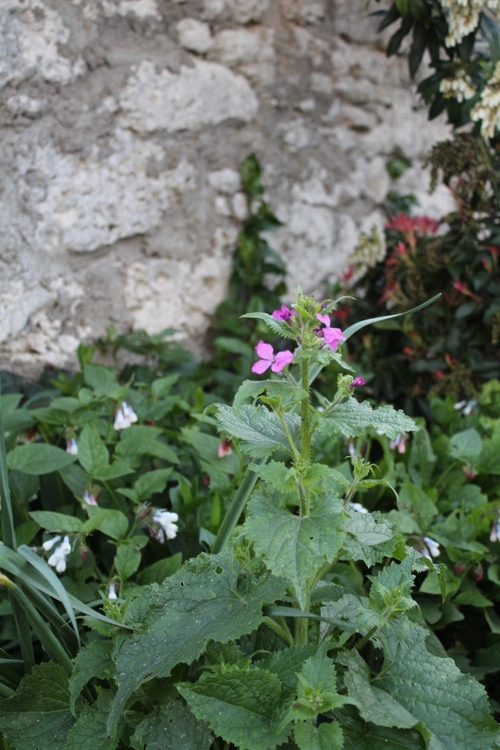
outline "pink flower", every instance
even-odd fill
[[[272,313],[272,317],[277,320],[288,321],[292,316],[296,314],[295,311],[289,308],[283,304],[280,309],[281,310],[276,310]]]
[[[327,315],[317,314],[316,317],[325,327],[320,329],[318,332],[318,336],[324,338],[330,349],[333,351],[337,348],[340,342],[346,340],[345,336],[340,328],[332,328],[330,322],[330,317]]]
[[[361,376],[356,376],[353,380],[348,387],[349,391],[351,391],[356,387],[364,386],[366,384],[364,380]]]
[[[256,352],[260,359],[251,367],[253,373],[262,374],[270,367],[273,372],[279,372],[292,362],[294,356],[292,352],[288,350],[280,352],[274,355],[273,347],[261,340],[255,348]]]

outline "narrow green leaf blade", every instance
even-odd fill
[[[414,313],[426,307],[439,299],[442,295],[440,293],[418,306],[407,311],[400,313],[372,318],[360,321],[350,326],[344,331],[344,335],[347,340],[355,333],[368,325]]]

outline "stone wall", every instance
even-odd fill
[[[224,297],[231,255],[245,209],[236,168],[252,150],[261,161],[270,204],[286,226],[272,236],[272,243],[289,264],[291,289],[300,283],[307,292],[343,271],[360,229],[380,220],[380,206],[393,188],[384,165],[389,157],[406,156],[414,162],[398,189],[417,193],[425,209],[435,216],[449,206],[446,194],[427,195],[428,178],[419,164],[431,145],[448,134],[443,122],[429,124],[408,78],[405,58],[386,59],[377,37],[375,20],[366,16],[364,0],[2,0],[0,11],[0,104],[2,165],[0,185],[0,362],[17,370],[70,363],[77,343],[103,335],[111,323],[120,331],[140,327],[154,333],[170,325],[182,330],[189,345],[199,349],[213,309]]]

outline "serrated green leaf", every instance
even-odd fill
[[[232,408],[225,405],[219,405],[217,415],[219,430],[226,432],[229,437],[239,439],[241,448],[245,452],[255,457],[266,457],[281,447],[291,453],[291,451],[287,437],[277,415],[263,406],[242,405],[236,413]],[[296,445],[299,441],[300,419],[299,415],[292,413],[286,413],[285,418],[289,430]]]
[[[111,675],[113,670],[112,653],[112,642],[109,638],[108,640],[96,640],[92,641],[84,648],[79,651],[75,659],[75,666],[69,682],[70,698],[70,709],[74,714],[76,701],[84,686],[93,678],[108,679]]]
[[[151,715],[142,720],[131,739],[131,746],[136,750],[141,750],[145,747],[149,750],[166,750],[170,748],[174,750],[209,750],[212,744],[213,736],[207,724],[198,720],[184,703],[178,700],[165,705],[157,706]]]
[[[367,401],[358,402],[353,396],[346,401],[335,406],[320,423],[319,430],[325,434],[339,433],[346,437],[355,437],[361,435],[368,427],[372,427],[392,439],[396,438],[398,434],[418,430],[419,428],[414,421],[400,410],[396,410],[391,406],[381,406],[374,410]]]
[[[385,661],[377,680],[377,687],[386,692],[428,729],[431,736],[429,747],[438,750],[454,750],[458,747],[465,747],[469,750],[483,750],[498,747],[499,726],[490,715],[487,696],[483,687],[473,677],[461,673],[452,659],[434,656],[427,651],[425,644],[427,631],[403,616],[389,623],[376,635],[384,650]]]
[[[264,321],[273,332],[285,338],[295,338],[290,329],[284,322],[277,320],[267,313],[261,312],[255,312],[251,313],[247,313],[241,316],[242,318],[258,319]]]
[[[290,468],[281,462],[271,461],[266,464],[249,464],[248,469],[254,472],[268,484],[284,493],[296,487],[295,475],[296,476],[294,467]]]
[[[84,469],[92,476],[98,471],[109,465],[109,455],[106,446],[100,437],[95,427],[87,423],[81,431],[78,442],[78,459]]]
[[[316,727],[310,720],[305,722],[297,722],[294,731],[294,738],[300,750],[341,750],[344,746],[344,738],[342,729],[338,722],[334,721],[330,723],[323,723]]]
[[[257,553],[263,555],[266,566],[277,576],[281,576],[291,583],[295,590],[297,598],[302,609],[306,607],[306,593],[307,581],[323,564],[334,560],[342,544],[345,519],[341,501],[334,497],[319,497],[314,499],[313,509],[309,515],[302,517],[294,515],[287,509],[279,507],[276,500],[264,490],[257,490],[253,495],[247,507],[247,518],[245,529],[248,538],[254,542]]]
[[[411,514],[416,521],[420,529],[425,530],[429,527],[433,519],[439,511],[433,501],[425,491],[413,483],[407,478],[404,482],[399,493],[398,508]]]
[[[74,462],[76,458],[65,451],[55,446],[42,443],[28,443],[16,447],[7,454],[7,465],[10,470],[15,470],[32,475],[42,475],[54,472]]]
[[[200,655],[209,639],[227,642],[256,629],[263,622],[262,605],[279,599],[284,594],[284,582],[261,574],[257,579],[250,571],[240,567],[230,552],[211,556],[202,554],[186,563],[179,572],[165,580],[163,584],[146,587],[138,592],[136,606],[145,598],[155,602],[141,617],[142,630],[127,637],[118,636],[115,647],[116,679],[118,690],[109,722],[109,729],[114,725],[128,697],[145,681],[157,676],[167,676],[178,663],[190,663]]]
[[[0,725],[3,736],[18,750],[52,750],[56,747],[63,748],[68,734],[74,722],[69,706],[68,676],[63,668],[50,662],[34,667],[31,673],[25,676],[15,694],[0,703]]]
[[[60,513],[45,511],[34,511],[29,514],[33,519],[42,528],[51,532],[74,533],[78,533],[82,531],[83,523],[81,520],[75,517]]]
[[[293,646],[270,654],[258,662],[258,666],[277,674],[283,686],[291,692],[295,693],[297,682],[297,672],[299,672],[305,660],[314,655],[317,651],[317,646],[310,644],[311,645]]]
[[[115,750],[118,744],[118,737],[108,737],[106,729],[106,725],[113,696],[109,691],[103,691],[98,696],[96,702],[89,706],[86,706],[67,736],[66,744],[64,746],[64,750]]]
[[[286,405],[299,402],[307,396],[307,392],[303,389],[288,382],[283,380],[271,380],[257,381],[245,380],[239,388],[234,399],[233,408],[237,411],[242,404],[249,400],[254,400],[261,394],[265,392],[271,396],[281,398],[284,405]]]
[[[243,668],[237,665],[227,666],[223,673],[206,674],[195,684],[186,683],[176,686],[197,718],[208,722],[214,732],[235,745],[241,750],[272,750],[286,739],[289,730],[278,733],[279,719],[283,701],[281,684],[277,675],[263,669]]]
[[[369,566],[381,561],[386,556],[391,556],[401,540],[394,532],[393,525],[384,518],[381,514],[359,513],[352,511],[345,527],[346,534],[343,546],[353,560],[362,560]]]

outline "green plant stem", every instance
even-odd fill
[[[280,409],[276,409],[276,413],[279,419],[284,431],[290,445],[295,463],[300,459],[300,454],[296,447],[283,415]]]
[[[7,686],[1,683],[0,684],[0,695],[5,698],[7,698],[14,694],[15,691]]]
[[[287,626],[286,630],[278,623],[273,620],[269,617],[265,616],[264,619],[264,623],[275,633],[286,642],[288,646],[293,646],[295,642]]]
[[[310,387],[309,382],[309,362],[305,359],[302,364],[302,386],[307,395],[302,401],[301,406],[301,455],[303,463],[307,466],[310,464],[311,435],[310,410],[310,400],[309,391]]]
[[[231,534],[237,524],[247,502],[254,488],[258,478],[258,474],[247,469],[246,473],[238,489],[222,522],[211,550],[212,554],[217,554],[223,549]],[[266,463],[267,458],[255,459],[255,465],[262,465]]]

